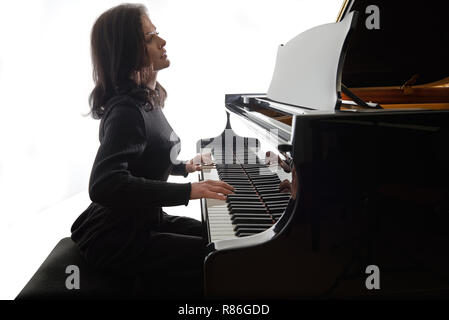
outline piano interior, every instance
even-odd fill
[[[201,179],[220,179],[235,185],[239,192],[224,202],[202,200],[202,214],[209,251],[205,261],[205,287],[207,296],[233,298],[364,298],[445,297],[449,295],[449,256],[446,252],[449,241],[449,50],[444,7],[437,2],[430,5],[389,1],[344,1],[336,23],[340,22],[353,11],[358,12],[357,23],[348,36],[349,42],[342,50],[337,74],[335,106],[328,110],[317,110],[307,105],[296,105],[271,99],[267,94],[227,94],[224,100],[229,122],[224,132],[217,137],[198,141],[198,152],[212,152],[218,165],[203,170]],[[253,138],[240,137],[232,131],[229,112],[255,130]],[[290,170],[265,165],[263,148],[275,148]],[[379,29],[370,29],[365,25],[371,14],[366,7],[375,5],[381,18]],[[285,179],[296,180],[296,190],[282,194],[276,186]],[[274,146],[263,146],[258,137],[274,131],[279,135]],[[378,288],[368,287],[369,267],[378,267]],[[293,167],[297,174],[292,177]]]

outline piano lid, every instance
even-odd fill
[[[449,34],[447,26],[449,15],[447,9],[447,1],[433,1],[427,2],[380,0],[354,0],[345,2],[338,20],[345,18],[351,10],[359,11],[359,17],[356,28],[351,36],[351,43],[347,52],[343,69],[342,82],[349,87],[401,86],[415,75],[419,75],[414,84],[417,85],[440,80],[449,76]],[[369,7],[375,5],[378,9],[378,13],[374,12],[377,8]],[[378,23],[379,29],[373,28]]]
[[[340,76],[350,31],[354,28],[357,17],[357,12],[351,12],[340,22],[321,25],[301,33],[284,45],[280,45],[278,49],[274,73],[267,94],[269,99],[286,104],[320,110],[333,110],[340,105],[339,93],[341,89]]]

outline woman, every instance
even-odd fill
[[[72,237],[89,263],[95,267],[137,277],[136,281],[149,295],[170,297],[201,296],[202,292],[203,241],[201,223],[193,219],[168,215],[161,210],[163,206],[187,205],[190,199],[208,198],[223,199],[234,190],[230,185],[219,181],[180,184],[167,182],[168,174],[185,175],[201,168],[198,164],[204,158],[210,161],[210,157],[199,155],[189,162],[173,164],[179,140],[168,123],[162,111],[167,92],[156,80],[158,71],[168,67],[170,63],[164,48],[166,42],[159,35],[142,5],[125,4],[115,7],[102,14],[94,24],[91,36],[91,44],[95,86],[90,96],[91,113],[94,118],[100,119],[100,145],[92,170],[89,185],[89,194],[93,202],[72,225]]]

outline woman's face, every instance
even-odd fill
[[[157,71],[166,68],[171,64],[167,57],[166,52],[164,48],[166,41],[157,35],[156,28],[147,16],[142,16],[142,24],[145,40],[146,47],[149,57],[151,63],[152,61],[154,70]]]

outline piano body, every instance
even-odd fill
[[[235,186],[238,191],[226,201],[201,199],[202,217],[209,248],[205,263],[205,290],[208,297],[234,298],[433,297],[447,296],[449,292],[449,202],[449,61],[448,36],[444,29],[444,11],[437,2],[430,7],[408,2],[405,6],[395,1],[345,1],[336,22],[307,30],[279,48],[273,78],[267,94],[228,94],[224,99],[229,121],[224,133],[214,138],[200,140],[197,145],[198,152],[212,152],[217,165],[203,168],[200,179],[221,179]],[[279,193],[275,186],[285,178],[291,179],[291,173],[265,165],[260,139],[276,135],[265,148],[278,152],[296,171],[296,197],[290,199],[289,193]],[[255,132],[254,137],[240,137],[231,128],[230,113],[234,120],[242,121]],[[373,5],[379,9],[380,29],[368,29],[367,22]],[[368,267],[377,266],[380,288],[371,288],[367,283],[371,274]]]

